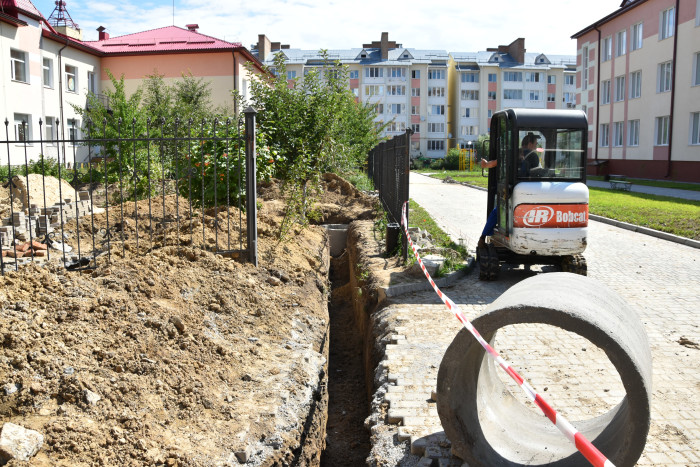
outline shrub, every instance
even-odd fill
[[[448,152],[444,160],[444,169],[449,170],[459,170],[459,164],[460,150],[456,148],[451,148]]]
[[[430,169],[437,170],[442,170],[444,167],[444,159],[435,159],[430,162]]]

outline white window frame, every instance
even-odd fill
[[[659,40],[663,40],[670,37],[674,35],[676,17],[675,19],[675,7],[671,7],[667,9],[660,12],[659,21]]]
[[[623,147],[624,143],[624,121],[613,122],[613,136],[612,147]]]
[[[445,115],[445,105],[431,105],[429,109],[430,111],[430,115]]]
[[[573,74],[567,74],[565,75],[564,76],[564,84],[567,85],[575,85],[575,75]],[[571,81],[570,83],[568,82]]]
[[[627,29],[620,31],[616,34],[616,42],[615,51],[616,57],[622,56],[626,54],[626,50],[627,44],[626,46]]]
[[[654,146],[668,146],[669,142],[669,116],[655,117]]]
[[[624,101],[626,95],[626,91],[625,87],[626,83],[625,75],[615,77],[615,93],[614,98],[615,102],[619,102]]]
[[[547,102],[556,102],[556,93],[548,93],[547,98]]]
[[[503,99],[506,100],[521,100],[523,99],[522,94],[522,89],[504,89],[503,92]]]
[[[419,106],[413,105],[411,109],[411,115],[420,115],[420,110]]]
[[[610,80],[602,80],[601,85],[600,104],[603,105],[610,104],[610,100],[611,94],[610,95],[611,88],[611,84]]]
[[[419,134],[420,132],[420,123],[412,123],[411,126],[412,131],[416,134]]]
[[[348,74],[349,79],[359,79],[359,70],[350,70]]]
[[[521,82],[523,81],[522,72],[508,71],[504,71],[503,74],[503,81],[506,82]]]
[[[66,92],[78,93],[78,68],[73,65],[67,64],[64,66],[65,78],[65,88]]]
[[[539,72],[525,72],[525,81],[528,82],[535,82],[539,83],[541,80],[541,73]]]
[[[588,80],[589,82],[588,71],[589,60],[588,53],[588,47],[584,47],[582,50],[582,65],[583,63],[582,72],[582,89],[584,90],[588,88]]]
[[[603,44],[601,54],[602,54],[601,59],[602,62],[608,61],[612,59],[612,35],[607,37],[603,39]]]
[[[487,91],[487,100],[497,100],[497,95],[496,91]]]
[[[432,87],[428,87],[428,97],[445,97],[445,87],[439,86],[430,86]]]
[[[672,61],[669,61],[658,64],[657,87],[657,93],[669,92],[671,90],[673,77],[672,74]]]
[[[68,135],[68,139],[72,142],[69,144],[74,145],[73,141],[79,139],[80,123],[78,120],[73,118],[74,119],[68,119],[67,123]]]
[[[389,67],[388,74],[389,78],[405,80],[406,76],[406,68],[404,67]]]
[[[439,133],[444,134],[445,130],[445,123],[443,122],[429,122],[428,124],[428,128],[427,132],[430,133]]]
[[[42,76],[43,86],[47,88],[54,89],[53,68],[53,59],[45,57],[42,60]]]
[[[16,49],[11,49],[10,59],[11,63],[11,77],[12,81],[25,83],[29,83],[28,54],[22,50]]]
[[[444,80],[445,78],[445,69],[437,68],[429,68],[428,71],[428,79],[431,80]]]
[[[692,72],[693,74],[691,84],[691,86],[700,86],[700,52],[696,52],[694,55],[694,59]],[[700,0],[697,1],[700,2]]]
[[[634,120],[628,120],[628,131],[627,146],[634,147],[639,146],[639,136],[640,122],[639,118]]]
[[[285,73],[287,73],[287,76],[286,77],[288,81],[291,80],[295,79],[297,77],[297,73],[296,70],[289,70]]]
[[[420,70],[413,70],[412,69],[411,74],[412,79],[420,79]]]
[[[31,134],[32,134],[31,121],[31,115],[26,114],[14,113],[14,136],[15,140],[19,143],[29,141],[32,139]],[[26,126],[22,125],[23,120],[26,124]]]
[[[365,67],[365,77],[368,78],[383,78],[384,74],[384,72],[383,74],[384,68],[382,67]]]
[[[497,73],[488,73],[488,82],[497,82]]]
[[[691,112],[690,117],[690,128],[689,135],[690,133],[689,144],[692,145],[700,145],[700,112]]]
[[[602,123],[599,127],[599,147],[609,147],[610,141],[609,127],[609,123]]]
[[[427,142],[428,144],[428,148],[427,146],[428,151],[444,151],[445,147],[445,141],[443,140],[428,140]]]
[[[629,99],[641,98],[642,82],[642,73],[641,69],[636,71],[630,72],[629,87]]]
[[[550,84],[555,85],[556,83],[556,75],[548,75],[547,78],[547,84]]]
[[[479,100],[479,90],[461,90],[460,93],[460,100]]]
[[[461,82],[464,83],[478,83],[479,81],[479,72],[477,71],[470,71],[468,72],[462,72],[461,75]]]
[[[411,91],[411,96],[414,97],[420,97],[420,88],[412,88]]]
[[[529,101],[534,102],[540,102],[541,100],[541,95],[539,90],[530,90],[529,93]]]
[[[631,26],[630,32],[631,32],[630,42],[630,47],[631,51],[640,50],[643,46],[643,22],[639,22]]]

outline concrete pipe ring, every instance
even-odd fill
[[[487,342],[493,344],[498,330],[509,325],[532,323],[548,324],[581,336],[603,351],[619,375],[626,394],[620,403],[605,414],[583,421],[569,421],[611,461],[618,467],[634,465],[643,452],[650,424],[652,366],[650,349],[644,328],[637,314],[619,295],[594,279],[570,273],[548,273],[531,277],[513,286],[489,306],[487,310],[472,322]],[[448,348],[440,365],[437,382],[437,407],[444,431],[452,444],[452,452],[473,466],[522,466],[526,465],[581,466],[591,465],[574,446],[545,416],[530,409],[514,398],[498,376],[500,372],[481,346],[466,329],[462,329]],[[567,407],[552,407],[565,414]],[[590,385],[596,385],[595,376],[591,375]],[[517,370],[517,362],[511,362]]]

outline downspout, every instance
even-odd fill
[[[676,0],[675,7],[675,17],[674,34],[672,60],[672,81],[670,110],[669,121],[669,136],[668,151],[667,170],[665,178],[669,178],[671,175],[672,157],[673,137],[674,111],[676,82],[677,50],[677,45],[679,26],[679,6],[680,0]]]
[[[598,133],[600,125],[599,126],[600,102],[600,77],[601,73],[600,69],[601,43],[601,31],[596,24],[594,27],[598,34],[597,42],[598,46],[597,50],[596,81],[596,93],[595,122],[594,133],[596,136],[596,140],[594,141],[595,147],[595,161],[598,162],[600,136]]]
[[[64,46],[58,51],[58,55],[59,87],[59,112],[61,135],[62,146],[63,150],[64,163],[65,165],[65,156],[66,152],[65,145],[64,123],[63,102],[62,80],[63,72],[61,62],[61,57],[62,52],[69,44],[69,40],[70,39],[66,38],[66,42]],[[60,150],[56,161],[60,164],[61,163],[60,158]]]
[[[233,88],[234,92],[238,90],[237,81],[237,66],[236,53],[235,48],[232,52],[233,56]],[[239,111],[238,104],[238,100],[234,98],[234,115],[238,117]]]

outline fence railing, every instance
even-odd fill
[[[28,122],[16,122],[13,128],[5,119],[4,139],[0,139],[0,162],[0,207],[0,273],[16,269],[23,264],[58,260],[69,270],[97,269],[99,257],[111,261],[114,254],[124,257],[128,251],[138,254],[169,246],[200,248],[257,264],[256,176],[255,109],[248,108],[241,119],[198,121],[147,121],[145,125],[117,120],[84,123],[82,138],[76,138],[77,133],[71,129],[67,138],[62,137],[58,121],[39,122],[39,139],[32,139]],[[45,134],[57,135],[53,138],[42,139]]]
[[[391,221],[387,229],[387,250],[393,251],[394,246],[398,245],[398,239],[401,238],[403,259],[407,260],[408,246],[407,240],[401,233],[400,223],[402,207],[409,198],[409,179],[410,163],[409,154],[411,130],[407,130],[404,134],[395,137],[376,146],[368,155],[368,175],[373,181],[375,189],[379,191],[379,197]]]

